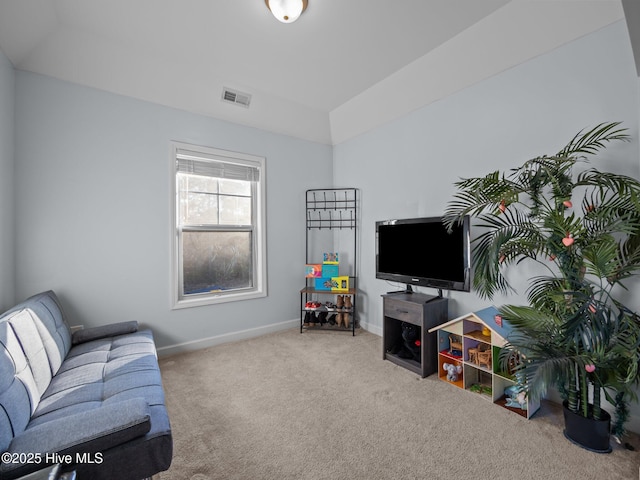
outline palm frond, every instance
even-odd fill
[[[461,222],[463,217],[467,215],[476,216],[488,212],[497,212],[501,204],[509,204],[517,202],[519,194],[522,190],[522,186],[506,178],[497,171],[488,174],[484,177],[462,179],[454,184],[458,189],[453,200],[449,202],[443,217],[445,225],[450,231],[454,224]]]
[[[601,235],[583,247],[582,253],[585,260],[586,272],[599,278],[612,278],[618,275],[620,266],[619,245],[613,236],[607,235]]]
[[[489,298],[498,292],[506,292],[512,290],[506,279],[501,272],[501,263],[506,264],[521,257],[535,258],[539,250],[542,239],[538,226],[532,223],[526,215],[514,209],[507,209],[502,215],[482,215],[478,226],[487,230],[474,239],[473,244],[472,257],[474,261],[474,286],[480,295]]]
[[[603,172],[594,168],[590,168],[578,174],[575,184],[577,186],[590,186],[595,187],[603,191],[609,191],[615,193],[616,196],[623,197],[634,198],[636,202],[640,193],[640,181],[632,177],[624,175],[608,172]]]
[[[582,201],[582,210],[584,213],[582,219],[583,225],[590,237],[595,238],[600,235],[604,235],[616,233],[629,234],[633,234],[640,229],[640,217],[638,204],[634,203],[631,197],[619,196],[610,190],[596,190],[594,189],[586,193]]]
[[[610,122],[608,123],[600,123],[590,130],[578,132],[573,138],[557,155],[559,157],[566,157],[589,154],[595,154],[599,151],[604,148],[606,143],[616,140],[629,141],[629,136],[626,128],[618,128],[622,122]]]
[[[620,284],[623,280],[632,276],[637,275],[637,273],[640,268],[640,231],[635,234],[630,236],[623,242],[621,242],[618,252],[617,267],[607,279],[611,283],[616,283]]]
[[[529,304],[534,308],[543,310],[558,314],[560,309],[565,310],[566,302],[566,297],[571,293],[566,291],[566,283],[563,278],[548,276],[538,276],[532,278],[527,293]]]

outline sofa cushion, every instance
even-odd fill
[[[36,326],[37,318],[31,309],[24,309],[15,313],[8,321],[4,322],[6,329],[6,342],[5,347],[14,360],[17,368],[16,374],[25,384],[29,390],[33,411],[37,407],[40,397],[49,385],[52,377],[51,368],[43,340]]]
[[[11,322],[11,317],[24,310],[28,310],[33,321],[47,356],[52,376],[56,373],[64,360],[71,346],[71,333],[59,300],[53,291],[48,291],[33,296],[4,313],[0,318],[0,322],[7,321]]]
[[[55,375],[58,369],[61,365],[71,347],[71,332],[62,307],[57,297],[53,291],[48,291],[43,293],[36,295],[25,301],[32,313],[35,314],[35,324],[42,340],[49,360],[52,375]]]
[[[43,395],[37,409],[33,414],[28,428],[83,411],[93,410],[109,404],[136,397],[144,397],[150,405],[164,404],[164,397],[151,330],[142,330],[132,334],[96,340],[75,346],[70,351],[67,358]]]

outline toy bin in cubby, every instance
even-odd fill
[[[460,372],[456,372],[457,376],[457,380],[453,381],[448,379],[448,372],[445,368],[445,364],[448,365],[453,365],[456,367],[463,367],[463,363],[459,360],[456,360],[450,357],[443,355],[438,355],[438,375],[441,380],[446,381],[460,388],[464,388],[464,368]]]

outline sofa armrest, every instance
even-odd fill
[[[72,344],[74,345],[103,338],[136,332],[138,329],[138,321],[129,321],[127,322],[122,322],[110,324],[102,326],[88,328],[75,331],[72,335]]]
[[[28,429],[15,437],[9,447],[8,452],[18,454],[24,453],[28,455],[39,454],[44,464],[46,454],[57,453],[61,455],[83,453],[98,453],[149,433],[151,427],[149,407],[145,399],[137,397],[53,420]],[[3,473],[19,469],[27,473],[36,469],[39,465],[11,463],[7,464],[2,463],[0,467],[0,479]]]

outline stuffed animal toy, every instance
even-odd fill
[[[516,386],[512,386],[505,388],[504,392],[506,399],[506,406],[508,407],[519,408],[523,410],[527,410],[526,397],[525,392],[520,392]]]
[[[398,355],[399,358],[412,359],[418,362],[421,362],[421,327],[405,322],[401,322],[401,339],[393,346],[387,350],[390,353]]]
[[[462,367],[459,365],[444,363],[443,365],[443,369],[448,372],[447,373],[447,380],[453,382],[457,381],[458,380],[458,376],[462,371]]]

